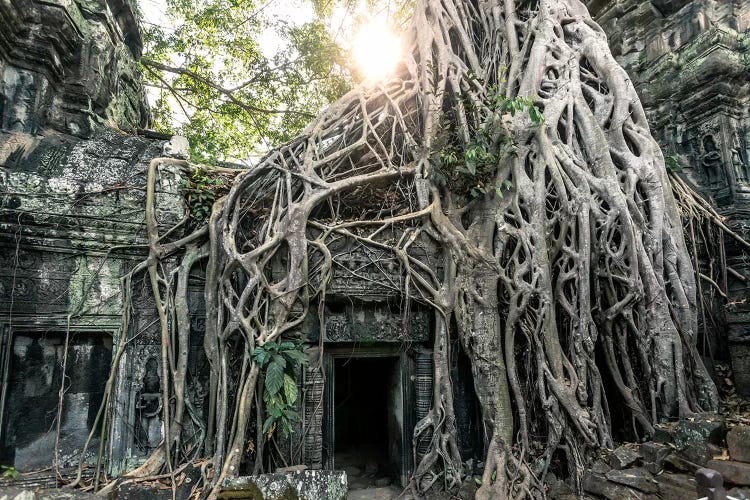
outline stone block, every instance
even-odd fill
[[[750,396],[750,343],[744,342],[740,343],[732,343],[729,350],[732,363],[732,369],[734,376],[737,393],[742,396]]]
[[[658,488],[651,474],[644,470],[639,468],[630,468],[632,469],[616,470],[610,471],[605,476],[609,481],[637,489],[646,493],[656,493]]]
[[[706,466],[709,460],[711,460],[713,457],[709,444],[704,441],[697,441],[689,444],[680,451],[679,454],[691,462],[702,467]]]
[[[659,498],[662,500],[682,500],[695,498],[696,490],[696,481],[692,475],[682,474],[662,474],[655,477],[659,490]]]
[[[221,487],[220,499],[277,500],[344,500],[347,496],[348,486],[346,473],[342,471],[320,470],[304,470],[280,474],[265,474],[239,477],[225,480]]]
[[[730,457],[733,460],[744,462],[750,462],[750,426],[738,425],[731,429],[727,434],[726,439]]]
[[[750,464],[742,462],[726,460],[712,460],[708,462],[708,468],[718,471],[723,477],[725,481],[733,484],[742,486],[746,485],[750,485]]]
[[[625,446],[620,446],[609,454],[609,463],[613,469],[624,469],[633,463],[641,457],[637,452],[630,448]]]
[[[598,474],[587,472],[583,478],[583,489],[587,492],[609,500],[643,500],[649,497],[643,493],[628,487],[608,481],[606,477]]]
[[[651,462],[657,464],[663,463],[665,459],[671,452],[672,448],[666,444],[650,441],[642,444],[640,447],[639,451],[645,462]]]
[[[704,442],[716,445],[720,445],[724,439],[726,434],[726,428],[722,419],[714,414],[709,414],[704,416],[689,417],[689,419],[681,420],[678,424],[674,442],[678,450],[682,450],[693,444]]]

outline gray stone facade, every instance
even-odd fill
[[[98,123],[104,122],[128,131],[147,127],[149,114],[142,83],[135,62],[141,55],[142,41],[135,15],[136,0],[76,0],[70,1],[10,0],[0,3],[0,130],[38,134],[50,129],[80,137],[90,137]]]
[[[152,158],[187,156],[184,141],[156,136],[146,137],[125,134],[122,130],[135,131],[148,125],[149,113],[136,63],[142,44],[135,15],[135,3],[130,0],[91,0],[59,1],[14,0],[0,4],[0,333],[0,464],[15,464],[20,471],[49,467],[54,457],[56,426],[60,427],[58,462],[64,468],[76,465],[89,432],[93,430],[114,355],[127,343],[123,356],[129,369],[116,378],[114,410],[110,416],[114,438],[108,440],[109,466],[116,472],[147,454],[147,446],[136,440],[151,433],[151,440],[160,440],[161,424],[145,417],[149,393],[144,390],[148,365],[160,348],[155,335],[153,304],[136,296],[133,301],[133,329],[123,333],[121,327],[124,298],[121,279],[145,254],[144,206],[146,170]],[[157,202],[159,221],[168,227],[185,216],[177,172],[162,168]],[[82,460],[90,462],[100,445],[96,436]],[[66,389],[58,419],[59,389],[65,380]],[[144,431],[134,424],[138,419],[148,428]]]

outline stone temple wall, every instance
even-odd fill
[[[149,112],[137,66],[142,44],[136,20],[134,0],[11,0],[0,2],[0,464],[14,464],[22,471],[52,464],[60,385],[64,379],[67,384],[59,420],[61,432],[59,461],[63,468],[77,464],[82,447],[95,422],[113,357],[124,344],[123,373],[117,373],[114,410],[109,416],[113,435],[109,441],[110,471],[135,466],[161,438],[160,402],[157,358],[161,359],[155,308],[138,282],[132,301],[131,327],[121,336],[124,295],[120,279],[147,254],[144,219],[145,182],[149,162],[157,157],[187,158],[187,141],[153,134],[142,136],[125,134],[148,126]],[[157,219],[168,228],[185,216],[178,172],[162,168],[157,193]],[[93,452],[100,446],[96,438],[89,448]]]
[[[0,129],[37,134],[49,129],[81,137],[88,137],[93,133],[96,123],[105,121],[127,131],[148,126],[149,114],[142,83],[134,63],[141,56],[142,42],[135,14],[136,0],[7,0],[0,3]]]
[[[750,81],[750,0],[588,0],[588,7],[605,32],[614,55],[627,71],[637,89],[647,113],[652,132],[661,145],[668,164],[680,169],[680,175],[713,201],[732,229],[746,238],[750,238]],[[713,256],[705,252],[700,265],[702,273],[712,277],[730,298],[729,306],[717,298],[717,294],[705,280],[701,283],[708,314],[700,319],[709,332],[711,353],[717,357],[731,356],[738,390],[750,395],[750,304],[747,285],[750,278],[750,262],[745,251],[730,238],[724,238],[729,271],[723,275],[712,273],[710,266],[719,267]]]

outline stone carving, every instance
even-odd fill
[[[422,310],[412,311],[405,325],[403,316],[397,312],[392,312],[381,304],[377,305],[366,305],[358,304],[353,307],[347,308],[346,312],[328,313],[325,320],[325,333],[324,340],[332,342],[425,342],[428,338],[428,317]]]
[[[731,159],[737,184],[746,184],[748,180],[747,164],[744,154],[745,150],[739,138],[739,134],[736,130],[733,134],[732,139]]]
[[[724,180],[724,169],[721,154],[717,147],[713,135],[707,135],[702,139],[703,150],[703,154],[701,158],[701,164],[709,186],[710,188],[715,189],[720,188]]]
[[[136,396],[136,409],[135,438],[136,444],[141,451],[147,452],[157,447],[162,437],[162,420],[161,415],[163,407],[163,400],[161,390],[161,382],[158,372],[158,362],[152,357],[147,360],[141,389]]]
[[[124,129],[144,128],[150,119],[144,89],[139,77],[136,62],[141,54],[142,42],[135,16],[135,2],[131,0],[72,0],[64,2],[43,2],[30,0],[0,3],[0,92],[3,97],[0,108],[2,129],[35,134],[47,128],[88,138],[95,128],[91,123],[108,121]]]

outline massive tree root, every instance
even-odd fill
[[[660,149],[651,136],[635,90],[610,53],[605,36],[579,0],[419,0],[408,40],[409,50],[396,75],[384,83],[359,87],[328,108],[295,140],[269,153],[255,167],[243,172],[214,171],[234,178],[230,192],[218,201],[206,228],[175,242],[159,235],[150,210],[151,255],[144,265],[158,303],[164,340],[165,400],[177,399],[167,419],[167,439],[134,477],[170,472],[187,458],[179,436],[185,417],[184,374],[185,278],[196,261],[207,258],[205,295],[207,315],[205,346],[211,369],[209,415],[199,452],[212,455],[214,490],[223,478],[238,474],[254,427],[253,407],[260,373],[251,353],[260,346],[296,331],[310,311],[321,313],[333,267],[353,246],[385,253],[399,267],[402,279],[398,285],[404,304],[422,303],[435,311],[433,408],[415,428],[415,442],[428,438],[430,447],[416,466],[412,485],[417,492],[460,484],[464,473],[457,443],[448,349],[454,335],[471,360],[475,387],[482,409],[487,455],[479,498],[521,497],[539,492],[552,456],[561,450],[568,457],[568,473],[577,478],[589,450],[613,445],[609,407],[627,408],[637,434],[648,435],[659,420],[717,408],[717,393],[696,351],[696,286],[693,266]],[[158,263],[182,250],[179,272],[169,276]]]

